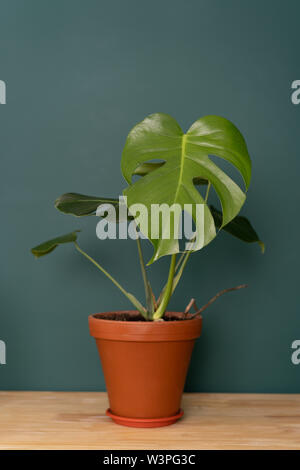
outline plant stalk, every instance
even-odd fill
[[[247,284],[243,284],[232,288],[225,289],[216,294],[213,298],[210,299],[207,303],[194,313],[192,315],[195,317],[199,315],[214,302],[217,298],[226,293],[244,288],[247,288],[248,286]]]
[[[192,252],[192,250],[187,251],[189,252],[183,253],[182,253],[176,265],[175,270],[175,275],[172,287],[172,293],[173,293],[177,286],[180,280],[188,260]],[[165,293],[167,285],[165,285],[160,294],[158,298],[157,303],[160,304],[163,297]],[[211,184],[212,183],[208,182],[205,198],[204,203],[206,204],[208,199],[209,191],[210,193]],[[195,241],[195,236],[192,240],[192,242]]]
[[[90,261],[119,289],[137,309],[143,316],[143,317],[147,319],[146,313],[144,308],[136,298],[131,294],[126,291],[105,269],[90,256],[83,250],[81,249],[77,243],[78,242],[74,242],[74,244],[77,250]]]
[[[152,316],[154,312],[154,305],[153,300],[152,291],[147,275],[143,256],[141,244],[138,232],[137,235],[137,240],[136,238],[137,243],[139,259],[141,268],[142,276],[144,284],[145,296],[146,300],[147,316],[148,318],[148,315]]]
[[[168,279],[165,291],[160,304],[153,316],[153,319],[156,320],[160,319],[163,315],[169,302],[172,292],[173,282],[176,264],[176,254],[173,254],[171,258]]]

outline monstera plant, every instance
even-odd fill
[[[155,249],[149,264],[166,255],[171,255],[170,269],[167,282],[157,299],[154,295],[147,274],[142,252],[139,234],[137,234],[138,249],[145,289],[146,305],[142,305],[136,297],[126,291],[104,268],[81,249],[77,242],[77,231],[48,241],[31,249],[36,258],[49,253],[58,245],[70,242],[118,287],[146,320],[157,320],[163,317],[171,296],[179,281],[191,253],[199,250],[212,241],[220,230],[224,230],[243,241],[250,243],[257,242],[263,250],[264,246],[249,221],[244,217],[238,215],[245,201],[251,177],[251,163],[245,140],[237,128],[227,119],[217,116],[208,116],[198,119],[185,134],[175,119],[166,114],[156,113],[147,117],[133,128],[127,138],[122,157],[121,164],[122,174],[129,185],[123,190],[129,208],[142,203],[147,209],[146,214],[140,213],[135,217],[128,211],[128,218],[134,219],[141,233],[147,236]],[[62,212],[79,217],[95,215],[99,206],[105,204],[111,204],[118,210],[120,199],[89,196],[73,193],[68,193],[59,197],[55,203],[55,207]],[[159,235],[153,238],[150,231],[145,228],[151,226],[151,210],[153,205],[167,205],[172,208],[176,204],[181,210],[174,211],[174,217],[169,237],[164,237],[165,226],[161,220],[157,231]],[[202,237],[192,239],[189,248],[184,251],[176,264],[176,256],[180,251],[178,236],[182,210],[188,211],[195,224],[195,235],[202,230]],[[217,156],[231,164],[242,176],[244,183],[244,190],[222,169],[212,160],[211,156]],[[221,205],[221,211],[208,203],[211,187],[215,190]],[[202,226],[196,216],[197,204],[203,206]],[[198,189],[199,186],[206,189],[205,197]],[[139,177],[137,180],[133,182],[133,177]]]
[[[103,312],[89,316],[90,333],[95,338],[101,360],[109,397],[110,407],[106,412],[116,423],[139,427],[157,427],[174,423],[184,414],[180,407],[181,397],[190,358],[195,340],[200,336],[202,325],[201,312],[225,292],[246,287],[242,285],[221,291],[199,309],[192,298],[183,312],[168,312],[167,307],[172,294],[176,288],[191,254],[199,250],[212,241],[221,229],[249,244],[257,241],[263,250],[264,246],[249,221],[238,214],[244,203],[251,176],[251,163],[245,141],[238,129],[226,119],[216,116],[208,116],[197,120],[185,134],[171,116],[158,113],[149,116],[131,130],[127,138],[121,161],[122,173],[128,185],[124,190],[123,198],[114,199],[70,193],[60,196],[54,204],[59,211],[79,217],[94,215],[99,216],[98,224],[112,223],[109,218],[113,212],[119,213],[118,221],[125,220],[133,230],[136,239],[145,291],[145,305],[126,289],[101,265],[87,254],[77,243],[78,231],[48,241],[31,249],[36,258],[50,253],[59,245],[72,242],[76,249],[92,263],[119,288],[136,310]],[[149,281],[142,251],[140,238],[148,238],[153,246],[153,254],[148,264],[155,262],[163,256],[170,256],[169,274],[160,294],[155,297]],[[239,172],[244,182],[243,190],[222,167],[223,161]],[[183,247],[180,233],[182,226],[183,215],[188,215],[192,228]],[[221,201],[219,210],[210,204],[211,193]],[[169,217],[165,218],[159,211],[163,208],[169,208]],[[217,165],[213,157],[219,157]],[[196,311],[191,313],[192,306]]]

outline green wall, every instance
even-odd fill
[[[249,217],[267,246],[265,256],[261,255],[258,246],[248,246],[223,233],[209,246],[193,256],[181,285],[171,303],[173,309],[183,309],[192,296],[203,304],[220,289],[247,282],[249,289],[224,296],[205,312],[203,334],[196,346],[186,386],[187,391],[234,392],[300,392],[300,367],[291,363],[291,342],[300,338],[299,287],[299,140],[300,106],[293,105],[290,98],[292,80],[300,79],[299,44],[300,1],[251,0],[126,0],[51,0],[2,0],[0,24],[0,78],[7,84],[7,105],[0,105],[1,179],[1,288],[0,337],[7,345],[7,365],[0,365],[0,389],[67,390],[103,390],[105,386],[94,342],[88,335],[87,314],[108,310],[127,308],[129,304],[113,286],[70,246],[39,260],[34,259],[28,250],[42,240],[82,227],[81,244],[133,292],[141,294],[142,288],[135,241],[98,241],[95,235],[96,218],[81,220],[59,214],[52,205],[56,197],[69,191],[108,196],[119,195],[124,187],[119,162],[126,135],[134,124],[152,112],[165,112],[174,116],[185,130],[195,119],[207,114],[219,114],[232,120],[245,135],[253,162],[253,179],[243,213]],[[163,259],[150,268],[155,288],[162,286],[168,265]]]

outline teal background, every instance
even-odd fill
[[[128,302],[113,286],[70,246],[58,249],[50,256],[36,261],[28,250],[40,242],[81,227],[80,243],[131,290],[142,297],[142,284],[134,241],[98,241],[95,235],[96,218],[80,220],[59,213],[52,207],[56,197],[68,191],[107,196],[118,196],[124,187],[120,169],[120,157],[127,133],[135,123],[154,111],[170,113],[185,129],[196,119],[207,114],[219,114],[232,120],[245,136],[253,162],[253,180],[242,213],[248,216],[266,244],[266,253],[262,257],[258,246],[244,244],[224,233],[206,248],[192,256],[183,280],[170,305],[173,309],[182,310],[193,296],[202,304],[221,289],[248,282],[249,289],[224,296],[205,312],[203,334],[196,346],[186,386],[187,391],[228,392],[300,392],[300,367],[291,363],[291,342],[300,337],[299,289],[299,137],[300,107],[291,103],[291,82],[300,78],[299,57],[300,1],[254,0],[151,0],[86,0],[35,0],[1,0],[0,5],[0,78],[7,83],[7,105],[0,105],[1,205],[1,295],[0,338],[7,344],[7,365],[0,365],[0,389],[35,390],[103,390],[105,386],[94,342],[88,334],[87,315],[99,311],[129,308]],[[150,270],[156,291],[163,284],[167,271],[166,259],[156,263]]]

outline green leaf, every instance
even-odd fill
[[[137,167],[133,174],[134,175],[140,176],[144,176],[153,171],[159,168],[165,164],[165,162],[151,162],[149,163],[145,163]],[[208,184],[208,180],[202,178],[196,177],[192,180],[195,185],[206,185]]]
[[[134,172],[133,175],[142,176],[144,176],[159,168],[164,165],[165,162],[151,162],[149,163],[145,163],[141,165],[138,166]]]
[[[247,218],[243,216],[236,216],[233,220],[223,227],[223,230],[245,242],[250,243],[257,242],[261,248],[263,254],[265,248],[264,243],[260,239],[256,232]],[[209,206],[214,219],[216,227],[218,228],[222,227],[222,212],[218,210],[213,206]]]
[[[66,193],[59,197],[55,202],[55,207],[60,211],[66,214],[70,214],[79,217],[91,215],[95,215],[97,209],[99,205],[104,204],[111,204],[117,209],[119,205],[119,200],[114,198],[109,198],[89,196],[76,193]]]
[[[127,138],[122,157],[121,167],[123,175],[129,184],[124,193],[127,198],[128,207],[134,204],[145,204],[150,215],[152,204],[179,204],[183,211],[185,204],[191,204],[191,214],[196,224],[196,204],[204,204],[204,238],[194,245],[194,250],[198,250],[210,242],[216,235],[215,223],[209,208],[195,186],[195,181],[209,181],[214,188],[221,202],[223,216],[222,221],[223,225],[228,224],[239,212],[245,200],[245,194],[235,182],[209,158],[209,155],[215,155],[229,162],[241,173],[247,190],[251,176],[251,162],[244,139],[238,130],[230,121],[218,116],[207,116],[196,121],[185,135],[175,120],[169,115],[158,113],[149,116],[133,128]],[[152,238],[148,230],[145,234],[151,241],[154,247],[154,254],[150,263],[165,255],[179,253],[179,247],[177,236],[177,231],[180,216],[176,214],[170,239]],[[132,177],[141,165],[147,163],[152,160],[163,160],[164,164],[160,165],[132,184]],[[139,225],[143,233],[146,223],[150,227],[148,218],[140,213],[139,218]],[[203,227],[198,224],[195,231],[199,234]],[[160,227],[163,234],[164,227]]]
[[[55,238],[47,241],[31,249],[32,255],[33,253],[35,257],[40,257],[45,255],[51,252],[59,245],[67,243],[74,242],[77,240],[77,233],[81,230],[77,230],[68,234],[61,236]]]
[[[117,223],[121,221],[128,220],[133,220],[133,217],[128,214],[127,209],[124,202],[124,209],[126,209],[125,220],[122,211],[122,215],[119,220],[120,204],[119,199],[113,198],[109,198],[90,196],[80,194],[76,193],[66,193],[59,197],[55,202],[55,207],[61,212],[79,217],[95,215],[97,210],[100,205],[107,205],[111,204],[115,208],[116,220]],[[104,216],[100,215],[105,218],[108,215],[104,213]]]

